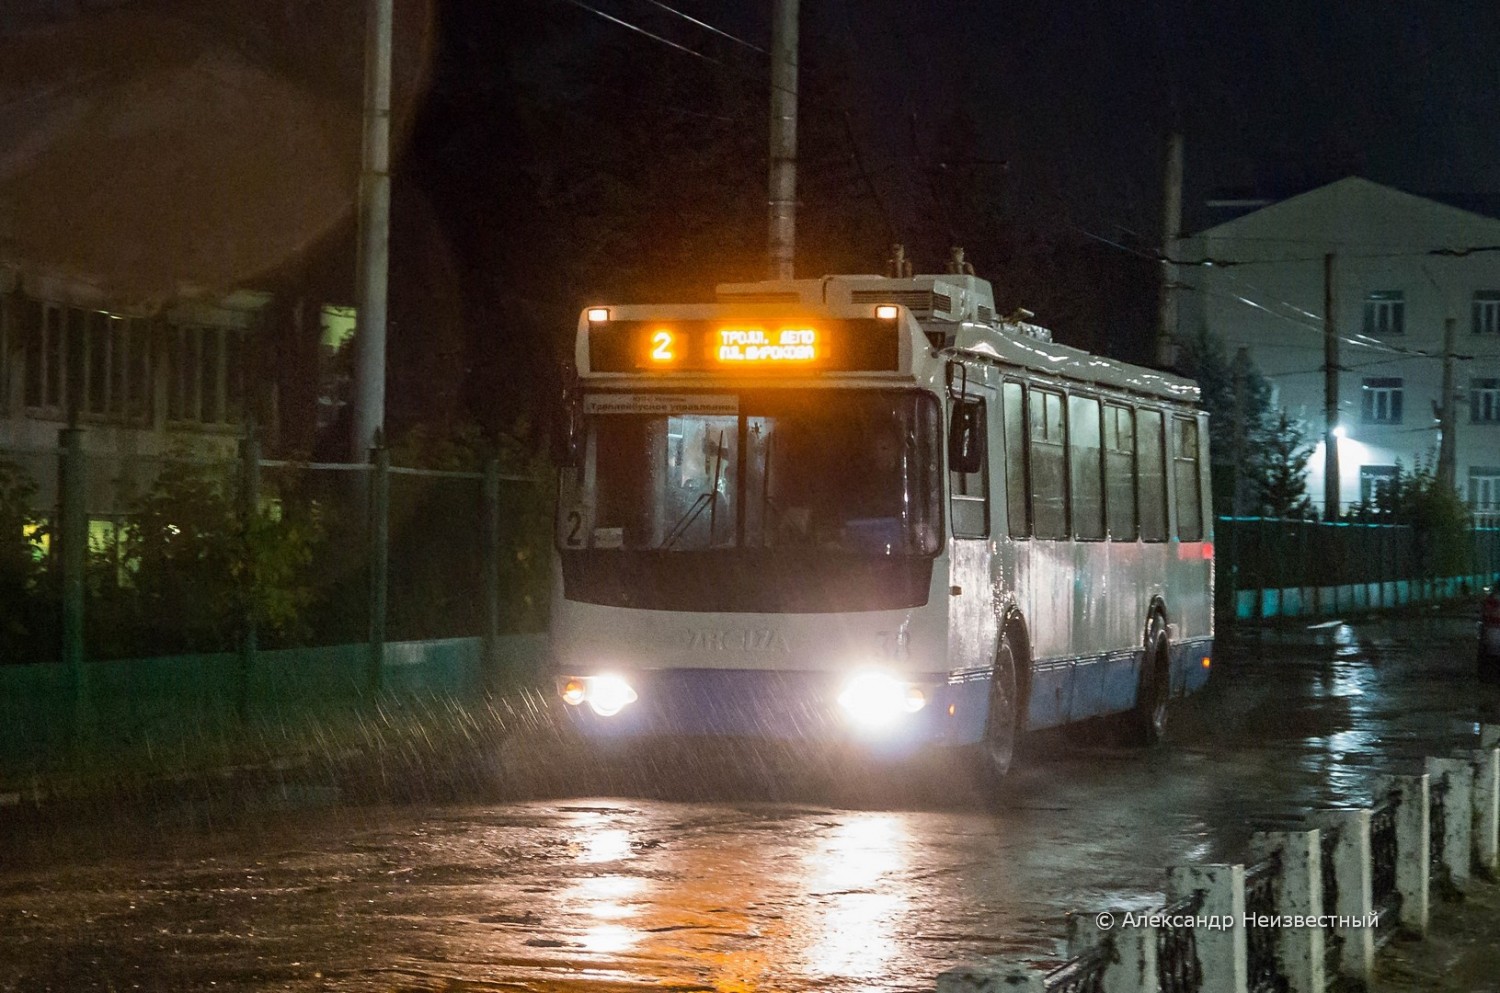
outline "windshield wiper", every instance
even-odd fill
[[[712,485],[708,492],[700,493],[689,508],[669,532],[658,548],[667,550],[686,532],[706,508],[710,509],[710,529],[709,542],[711,546],[716,520],[716,510],[718,498],[718,487],[722,470],[724,433],[721,429],[718,436]]]

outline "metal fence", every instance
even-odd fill
[[[1215,535],[1217,609],[1222,620],[1309,615],[1356,608],[1377,608],[1444,598],[1492,581],[1500,571],[1500,528],[1474,526],[1459,534],[1433,535],[1407,525],[1246,517],[1218,517]]]
[[[215,438],[187,452],[145,455],[85,452],[81,430],[55,449],[0,450],[0,663],[57,662],[480,636],[541,629],[545,625],[550,507],[545,486],[529,476],[503,473],[493,460],[480,471],[447,471],[391,466],[387,452],[378,449],[366,465],[263,460],[253,439]]]

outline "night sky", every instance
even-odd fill
[[[1350,174],[1468,205],[1500,201],[1500,4],[1470,0],[1442,3],[999,3],[976,0],[803,0],[799,275],[881,270],[891,240],[906,242],[919,270],[938,268],[955,241],[996,288],[1001,308],[1028,306],[1066,342],[1141,359],[1154,316],[1162,135],[1175,124],[1187,135],[1185,227],[1217,222],[1201,205],[1212,195],[1286,196]],[[400,425],[477,421],[488,431],[508,430],[540,405],[581,306],[595,300],[704,299],[716,281],[764,274],[767,63],[770,0],[397,0],[397,138],[393,218],[391,418]],[[352,296],[353,192],[357,172],[362,4],[314,8],[255,0],[204,5],[182,0],[7,0],[0,12],[0,135],[0,203],[9,196],[20,257],[46,256],[27,239],[29,218],[55,264],[112,276],[108,246],[121,245],[117,276],[154,265],[125,290],[144,297],[173,282],[268,285],[287,299],[345,302]],[[180,106],[194,127],[160,140]],[[80,119],[68,93],[91,99],[96,120]],[[281,143],[263,162],[240,150]],[[221,84],[255,96],[233,100],[212,91]],[[718,35],[673,13],[669,6],[722,30]],[[80,250],[56,247],[66,231]]]

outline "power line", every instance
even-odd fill
[[[723,65],[718,60],[688,47],[651,32],[632,23],[593,7],[579,0],[562,0],[567,3],[594,14],[603,19],[677,50],[714,64]]]
[[[649,4],[670,13],[710,32],[763,55],[768,54],[765,50],[745,40],[705,22],[658,0],[644,0]]]

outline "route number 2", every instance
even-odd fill
[[[674,355],[672,350],[673,336],[669,331],[659,330],[653,334],[652,339],[653,347],[651,353],[652,360],[658,362],[669,362],[674,360]]]

